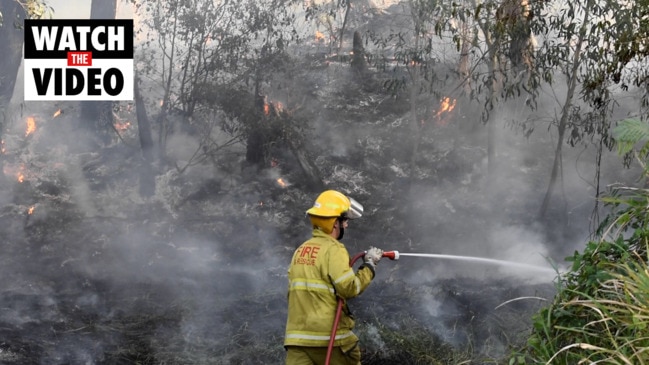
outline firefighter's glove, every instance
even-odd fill
[[[371,246],[366,252],[364,256],[364,263],[372,267],[373,268],[375,268],[378,263],[381,259],[383,254],[383,250]]]

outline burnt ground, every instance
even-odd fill
[[[0,288],[0,363],[11,364],[280,364],[283,360],[282,338],[285,318],[286,268],[292,252],[310,233],[303,214],[316,197],[290,149],[280,143],[270,150],[274,162],[258,169],[245,166],[245,145],[237,144],[209,163],[179,174],[172,166],[159,167],[154,197],[138,195],[138,173],[143,163],[137,151],[136,129],[131,127],[104,148],[77,148],[78,109],[74,104],[34,103],[22,115],[17,112],[5,136],[4,175],[0,190],[1,283]],[[365,206],[365,216],[354,223],[343,239],[352,255],[371,245],[408,252],[478,256],[548,267],[548,258],[560,262],[585,239],[593,192],[566,173],[565,193],[554,201],[548,219],[536,217],[552,159],[552,136],[534,135],[528,140],[507,130],[502,113],[496,186],[486,186],[486,132],[479,122],[479,109],[458,97],[458,105],[443,124],[432,119],[422,132],[416,172],[408,171],[407,151],[414,140],[408,125],[408,101],[371,87],[356,85],[347,64],[306,59],[312,67],[293,77],[302,81],[289,85],[292,93],[274,92],[270,98],[281,101],[305,120],[304,147],[319,169],[326,186],[346,192]],[[357,318],[366,364],[402,364],[505,363],[511,347],[523,344],[531,325],[531,315],[552,297],[554,275],[470,262],[404,257],[397,262],[382,261],[370,289],[349,304]],[[25,137],[25,115],[36,115],[37,130]],[[192,140],[181,136],[177,149]],[[51,117],[59,107],[66,113]]]

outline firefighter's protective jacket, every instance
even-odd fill
[[[363,265],[356,272],[349,266],[350,256],[343,244],[318,229],[314,229],[313,237],[301,245],[294,253],[288,272],[289,285],[288,292],[288,314],[284,346],[300,346],[323,347],[328,346],[337,307],[337,297],[348,299],[357,296],[367,288],[374,276],[373,268]],[[334,346],[343,346],[357,342],[359,338],[352,332],[354,320],[345,303],[337,329]]]

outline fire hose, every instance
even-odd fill
[[[329,365],[333,349],[337,330],[340,318],[344,304],[345,300],[338,296],[338,302],[335,316],[329,341],[325,363],[325,365]],[[386,251],[388,252],[383,252],[382,257],[385,257],[391,260],[399,260],[399,251]],[[353,266],[357,260],[365,256],[366,252],[365,251],[355,254],[350,260],[350,267],[354,267]]]

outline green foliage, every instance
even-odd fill
[[[253,128],[246,120],[223,118],[223,112],[230,106],[222,103],[229,96],[218,93],[226,90],[245,89],[252,95],[264,93],[259,88],[272,74],[283,67],[288,44],[297,40],[297,33],[294,27],[295,16],[290,6],[293,0],[242,0],[218,2],[207,0],[131,0],[135,6],[138,19],[136,54],[139,58],[138,73],[142,80],[146,80],[149,89],[144,93],[152,96],[158,113],[153,128],[157,131],[161,154],[165,153],[167,140],[172,130],[180,126],[198,135],[199,145],[191,159],[191,164],[213,161],[223,148],[228,147],[245,137],[244,134]]]
[[[634,314],[633,310],[644,312],[646,308],[638,307],[634,298],[639,295],[630,295],[633,287],[644,286],[649,277],[639,277],[643,271],[636,268],[647,266],[641,255],[646,253],[646,247],[641,249],[638,244],[642,237],[646,238],[648,232],[647,227],[638,228],[632,237],[626,239],[621,236],[614,242],[604,241],[590,241],[583,253],[576,252],[569,260],[573,262],[571,270],[561,276],[556,297],[552,305],[543,309],[533,317],[533,334],[528,338],[526,352],[528,363],[539,364],[576,364],[582,361],[594,362],[599,361],[610,362],[614,359],[643,358],[638,352],[649,336],[644,314]],[[638,294],[646,298],[649,292],[645,291]],[[619,361],[614,363],[639,363]]]
[[[532,33],[543,37],[535,56],[535,65],[538,74],[543,76],[545,82],[555,84],[560,79],[553,76],[552,70],[559,69],[564,76],[568,86],[579,85],[579,95],[572,100],[566,100],[562,113],[567,115],[564,125],[569,134],[567,141],[572,145],[597,139],[602,141],[605,147],[613,149],[613,140],[610,134],[612,114],[618,106],[616,98],[620,86],[624,91],[632,85],[641,85],[646,76],[643,70],[632,65],[637,62],[642,62],[649,54],[648,39],[649,24],[646,20],[649,9],[646,4],[601,0],[589,0],[580,2],[542,2],[547,4],[544,12],[535,12],[544,15],[535,17],[531,25]],[[642,100],[647,99],[646,90]]]
[[[54,12],[53,8],[47,4],[47,0],[30,0],[26,1],[21,1],[20,3],[25,9],[27,14],[30,19],[36,19],[51,18]]]
[[[51,18],[54,12],[54,9],[48,5],[47,0],[29,0],[25,1],[13,0],[18,4],[24,9],[26,14],[29,19],[36,19]],[[13,26],[22,27],[22,19],[14,19],[15,23]],[[1,10],[0,13],[0,27],[4,26],[4,18]]]
[[[583,252],[576,252],[567,260],[573,263],[569,271],[560,275],[557,284],[557,293],[552,304],[538,312],[533,318],[533,331],[527,342],[527,348],[516,356],[517,360],[523,356],[528,364],[571,364],[594,363],[629,364],[649,364],[649,354],[645,351],[649,345],[649,274],[647,267],[647,249],[649,245],[649,189],[614,185],[602,200],[610,209],[610,213],[596,232],[598,239],[588,242]],[[649,138],[646,125],[640,121],[626,120],[615,130],[620,154],[628,154],[638,142],[645,142],[641,149],[646,149],[646,142]]]
[[[649,125],[644,121],[636,119],[627,119],[620,122],[616,128],[614,128],[613,133],[618,148],[617,150],[619,155],[626,155],[632,151],[635,145],[642,141],[649,141]],[[645,143],[640,149],[639,155],[646,156],[649,151],[649,143]]]

